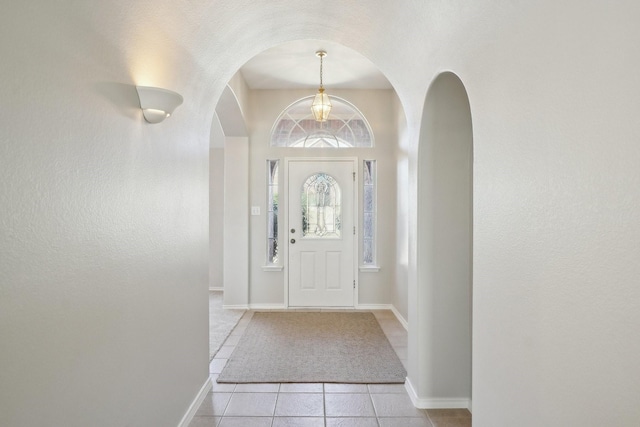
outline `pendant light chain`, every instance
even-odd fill
[[[324,87],[323,86],[323,59],[324,55],[322,53],[320,56],[320,88]]]

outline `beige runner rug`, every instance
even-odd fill
[[[405,383],[406,371],[372,313],[334,312],[257,312],[253,317],[217,381],[223,383]]]

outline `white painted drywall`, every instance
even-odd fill
[[[418,253],[417,326],[411,333],[412,348],[418,348],[418,375],[412,377],[412,384],[419,399],[433,405],[442,400],[453,402],[448,405],[466,407],[471,397],[471,315],[472,279],[472,126],[468,98],[462,83],[453,73],[443,73],[436,79],[427,93],[419,147],[418,214]]]
[[[249,187],[249,140],[245,137],[227,137],[225,141],[224,156],[224,183],[233,183],[233,185],[225,185],[224,192],[223,269],[224,306],[233,307],[246,307],[249,301],[249,271],[247,267],[249,263],[249,201],[248,197]]]
[[[175,425],[207,377],[206,336],[208,145],[211,119],[218,97],[241,65],[259,52],[286,41],[309,38],[339,41],[365,55],[391,80],[407,116],[408,164],[408,297],[410,325],[417,286],[417,144],[426,92],[432,80],[444,70],[454,71],[466,84],[474,122],[474,359],[473,382],[474,426],[637,425],[640,418],[640,372],[636,362],[640,350],[639,223],[640,153],[638,55],[640,3],[631,0],[506,2],[494,0],[460,3],[442,0],[423,2],[356,1],[294,2],[259,2],[220,0],[213,2],[153,2],[149,0],[90,2],[63,0],[52,2],[9,2],[0,15],[0,121],[0,331],[3,366],[0,388],[1,424],[126,425]],[[146,128],[137,109],[132,84],[151,84],[179,91],[186,100],[164,124]],[[414,375],[419,354],[409,348],[410,375]]]
[[[210,148],[210,161],[209,214],[209,231],[210,243],[209,272],[209,287],[217,289],[223,288],[223,275],[224,267],[223,258],[224,214],[224,149],[220,148]]]
[[[209,162],[209,289],[222,289],[224,286],[223,274],[224,268],[223,246],[224,230],[224,151],[225,137],[218,116],[214,114],[211,127]]]
[[[105,40],[93,26],[83,4],[6,3],[0,16],[0,111],[0,361],[0,426],[54,425],[59,426],[176,426],[208,376],[207,281],[208,166],[210,110],[206,116],[193,107],[193,90],[166,74],[183,66],[194,66],[180,51],[164,57],[163,67],[145,83],[137,73],[133,76],[117,40]],[[164,123],[152,125],[143,121],[134,84],[153,84],[180,92],[186,100]],[[107,24],[118,12],[93,10]]]

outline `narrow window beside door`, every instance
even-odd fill
[[[267,160],[267,219],[267,265],[275,265],[279,264],[278,251],[278,179],[279,160]]]
[[[363,266],[372,266],[376,265],[376,247],[375,243],[376,215],[376,160],[364,160],[363,165],[364,176],[363,183],[363,197],[364,199],[363,208]]]

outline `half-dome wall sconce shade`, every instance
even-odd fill
[[[169,90],[154,87],[136,86],[141,108],[146,121],[153,124],[162,122],[165,118],[169,117],[178,106],[182,104],[184,98],[179,94]]]

